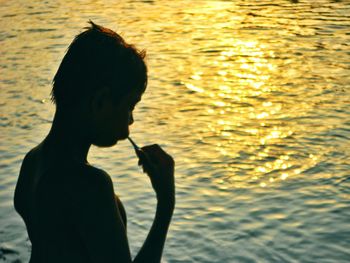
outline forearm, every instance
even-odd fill
[[[155,218],[150,231],[145,242],[144,243],[141,249],[135,258],[133,262],[136,263],[158,263],[160,262],[168,230],[172,216],[174,208],[174,206],[164,205],[158,202],[157,207]]]

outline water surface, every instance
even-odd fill
[[[176,159],[177,206],[164,251],[164,262],[350,262],[350,226],[350,32],[350,1],[284,1],[218,1],[74,1],[64,3],[59,1],[23,1],[1,1],[0,10],[1,71],[0,108],[0,262],[27,262],[30,254],[30,243],[22,220],[13,209],[12,199],[21,161],[25,153],[42,140],[49,130],[54,109],[49,100],[51,81],[68,45],[89,19],[119,32],[129,41],[146,50],[150,79],[148,89],[135,111],[135,122],[132,127],[132,137],[141,145],[158,143]],[[131,249],[134,256],[145,239],[152,222],[155,208],[155,198],[147,177],[137,168],[137,161],[127,141],[121,141],[114,147],[107,149],[93,148],[89,156],[90,163],[106,170],[113,178],[115,190],[124,203],[128,214],[128,230]]]

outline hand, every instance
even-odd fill
[[[175,163],[172,157],[168,154],[157,144],[141,147],[141,150],[136,150],[136,153],[139,158],[139,165],[142,165],[143,171],[147,173],[151,180],[152,186],[156,193],[158,201],[167,206],[174,206],[175,202],[175,194],[174,173],[174,169]]]

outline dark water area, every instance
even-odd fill
[[[72,2],[52,1],[0,1],[0,169],[0,262],[29,262],[30,244],[23,221],[13,209],[13,193],[23,155],[42,140],[49,130],[55,107],[49,101],[52,79],[67,48],[74,36],[86,26],[89,19],[119,32],[126,40],[147,51],[147,61],[150,79],[147,91],[135,111],[135,122],[131,128],[131,136],[141,145],[158,143],[176,159],[177,204],[164,252],[164,262],[350,262],[350,16],[350,1],[283,1],[183,1],[76,1]],[[155,197],[147,177],[139,170],[133,150],[127,141],[121,141],[114,147],[106,149],[93,148],[88,158],[91,163],[105,170],[112,176],[116,192],[124,203],[128,216],[128,230],[130,246],[134,256],[143,243],[151,226],[155,209]]]

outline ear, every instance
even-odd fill
[[[103,87],[99,89],[98,89],[92,97],[91,100],[91,108],[93,115],[103,113],[108,105],[110,98],[110,89],[107,87]]]

